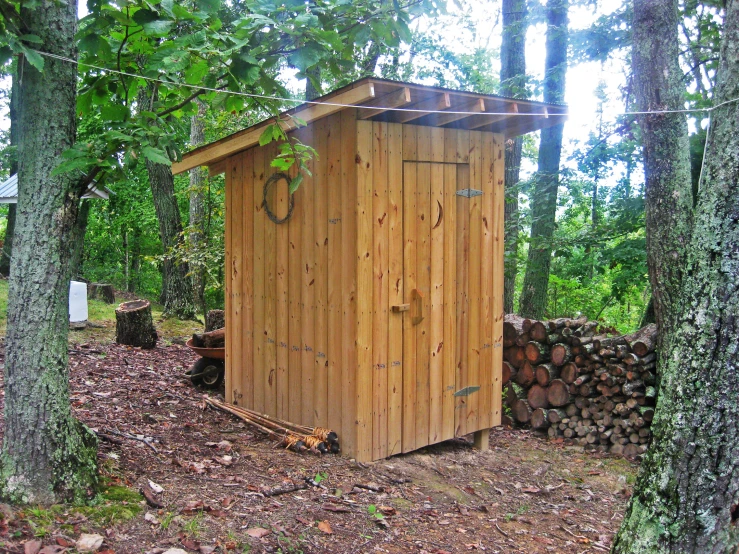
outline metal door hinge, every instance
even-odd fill
[[[480,390],[481,386],[468,386],[454,393],[454,397],[468,396]]]
[[[456,191],[456,195],[464,197],[469,198],[482,195],[484,191],[476,189],[469,188]]]

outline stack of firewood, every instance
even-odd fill
[[[645,452],[651,437],[650,427],[653,417],[656,398],[656,325],[649,325],[630,335],[609,337],[597,335],[599,324],[586,318],[535,321],[508,314],[504,324],[504,352],[503,375],[504,391],[514,422],[527,424],[553,438],[562,437],[568,442],[593,449],[631,457]]]

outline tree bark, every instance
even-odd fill
[[[321,89],[315,86],[312,79],[313,79],[319,83],[321,82],[321,71],[320,67],[315,67],[310,69],[306,72],[308,76],[306,80],[305,99],[310,101],[315,99],[321,96]]]
[[[188,264],[184,262],[177,263],[172,257],[172,251],[182,242],[183,230],[181,217],[174,191],[174,180],[170,166],[153,162],[147,158],[146,165],[154,204],[159,224],[160,239],[163,247],[162,278],[162,290],[161,301],[164,306],[164,315],[172,315],[182,319],[192,319],[195,315],[195,310]],[[151,91],[141,87],[138,97],[138,101],[143,110],[151,104]]]
[[[527,98],[527,92],[525,86],[525,39],[527,27],[525,0],[502,0],[502,14],[503,28],[502,32],[500,86],[501,95],[514,98]],[[505,248],[506,254],[504,276],[504,313],[512,313],[514,309],[514,298],[517,267],[518,235],[519,235],[518,188],[522,150],[522,137],[519,136],[506,142],[505,163]]]
[[[96,436],[72,417],[69,403],[67,343],[71,239],[83,188],[79,174],[69,173],[51,177],[51,172],[61,160],[61,153],[72,146],[76,133],[76,98],[77,70],[75,65],[45,57],[43,74],[24,60],[20,61],[23,80],[20,86],[19,194],[13,257],[9,286],[7,345],[5,372],[5,430],[0,465],[0,488],[3,496],[15,502],[47,504],[72,497],[80,499],[94,492],[97,485]],[[41,37],[42,50],[73,59],[77,58],[75,43],[77,3],[43,0],[31,9],[22,6],[20,15],[26,26],[26,32]]]
[[[189,224],[190,230],[189,234],[190,248],[197,251],[206,247],[205,240],[205,202],[204,191],[208,176],[207,168],[198,167],[190,170],[189,213]],[[204,118],[207,111],[207,105],[197,99],[198,113],[191,117],[191,124],[190,143],[193,148],[205,143],[205,136],[204,132],[205,126]],[[206,276],[205,267],[192,270],[192,280],[194,301],[204,315],[208,312],[205,300],[205,280]]]
[[[689,240],[693,200],[688,132],[685,115],[680,113],[668,114],[640,115],[638,120],[642,133],[645,179],[645,209],[647,244],[647,256],[655,320],[661,332],[668,328],[666,319],[673,310],[685,264],[685,249]],[[636,0],[634,4],[634,38],[632,59],[634,90],[638,111],[678,110],[683,108],[686,94],[683,72],[679,65],[678,12],[678,0]]]
[[[116,320],[116,343],[149,349],[155,348],[158,337],[152,318],[150,302],[147,300],[137,300],[123,303],[115,310]]]
[[[739,433],[739,289],[736,284],[739,271],[739,166],[736,162],[736,153],[739,149],[739,131],[736,127],[739,109],[735,102],[726,102],[739,97],[739,2],[732,0],[727,6],[715,97],[716,111],[712,113],[703,172],[695,216],[685,254],[677,258],[686,260],[680,288],[660,297],[664,309],[666,298],[675,316],[671,326],[664,332],[659,367],[661,378],[660,393],[652,425],[654,440],[644,459],[624,521],[614,543],[612,553],[735,553],[739,544],[739,447],[737,441]],[[676,3],[646,0],[635,5],[635,50],[655,51],[648,46],[668,34],[676,40],[671,51],[677,56]],[[657,28],[640,19],[653,10],[656,3],[666,10],[657,21],[664,22]],[[673,150],[670,159],[661,163],[673,167],[681,153]],[[680,184],[690,186],[689,172]],[[669,277],[677,277],[672,268]],[[660,278],[661,285],[671,283]]]
[[[162,265],[163,288],[162,293],[162,300],[165,314],[175,316],[181,319],[192,319],[195,314],[188,264],[183,262],[177,263],[171,256],[171,251],[181,242],[183,229],[179,209],[174,192],[174,180],[170,166],[156,163],[147,159],[146,164],[156,212],[159,223],[160,237],[164,252],[164,259]]]
[[[535,188],[531,202],[532,212],[531,240],[529,248],[526,272],[520,300],[519,313],[526,317],[543,318],[546,310],[547,293],[552,249],[551,242],[554,231],[563,129],[563,123],[542,130],[538,160],[538,170],[535,180]],[[548,0],[547,9],[546,55],[544,85],[544,101],[548,103],[559,103],[564,101],[568,38],[568,0]]]

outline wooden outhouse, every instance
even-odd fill
[[[477,431],[479,444],[486,444],[487,430],[500,423],[503,303],[504,213],[504,151],[507,138],[563,122],[565,107],[368,78],[287,112],[281,119],[291,135],[318,152],[291,203],[286,180],[269,179],[278,171],[270,165],[277,153],[277,144],[258,145],[267,121],[190,152],[172,167],[176,174],[201,165],[226,175],[226,401],[303,424],[329,427],[339,433],[343,453],[362,461],[375,460]],[[308,124],[296,130],[290,115]],[[267,207],[275,219],[290,218],[279,225],[267,216]]]

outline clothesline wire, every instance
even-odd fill
[[[59,55],[37,50],[32,50],[42,56],[106,72],[145,80],[156,83],[179,87],[264,100],[269,100],[294,103],[301,105],[319,105],[348,108],[375,110],[379,109],[396,112],[425,113],[433,113],[434,110],[396,107],[368,106],[338,103],[324,100],[300,100],[292,98],[286,98],[278,96],[231,91],[161,79],[103,67]],[[739,101],[739,97],[721,103],[715,106],[703,108],[637,111],[626,111],[615,115],[622,116],[631,116],[665,114],[696,113],[709,113],[727,104]],[[520,112],[516,113],[506,112],[478,112],[443,110],[444,114],[469,115],[540,116],[545,114],[533,112]],[[570,112],[550,113],[549,116],[570,116]]]

